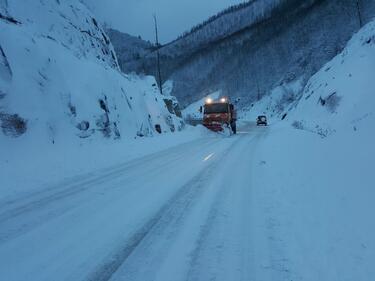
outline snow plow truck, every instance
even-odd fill
[[[236,123],[237,115],[233,104],[231,104],[228,98],[221,98],[216,101],[210,98],[205,101],[203,112],[203,125],[210,130],[217,132],[222,132],[229,131],[230,134],[236,134],[237,132]]]

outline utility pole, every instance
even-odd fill
[[[257,101],[260,101],[261,97],[261,93],[259,84],[258,75],[259,74],[255,74],[254,76],[256,83],[257,97]]]
[[[364,27],[363,26],[363,22],[362,18],[361,9],[360,0],[356,0],[356,6],[359,20],[360,28]]]
[[[161,96],[162,94],[163,96],[163,89],[161,73],[160,60],[160,54],[159,49],[160,47],[158,35],[158,28],[156,15],[155,14],[153,15],[154,19],[155,31],[156,43],[157,61],[157,66],[158,82]]]

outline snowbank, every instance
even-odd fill
[[[263,266],[260,271],[272,270],[287,280],[356,280],[369,281],[375,274],[375,224],[371,218],[374,212],[375,184],[375,177],[373,172],[375,153],[373,146],[375,135],[371,130],[362,130],[354,134],[335,134],[328,138],[322,138],[317,134],[279,125],[272,127],[272,133],[260,143],[252,159],[256,165],[251,182],[258,187],[260,201],[253,203],[262,206],[260,213],[255,214],[257,221],[262,222],[258,227],[269,230],[267,247],[277,259],[271,259],[260,251],[257,259]]]
[[[75,143],[62,143],[58,142],[53,145],[48,145],[42,146],[37,143],[33,143],[26,146],[21,139],[7,139],[4,147],[15,147],[18,149],[13,149],[1,150],[0,161],[0,201],[6,198],[17,197],[23,194],[31,193],[48,186],[79,175],[93,174],[104,169],[108,169],[140,157],[154,153],[207,136],[207,131],[203,128],[193,128],[189,126],[181,132],[164,134],[146,138],[137,137],[124,141],[114,141],[110,139],[91,139],[83,143],[77,140]]]

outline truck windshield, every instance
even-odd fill
[[[204,107],[204,112],[205,114],[218,113],[228,113],[228,104],[224,103],[215,103],[213,104],[206,104]]]

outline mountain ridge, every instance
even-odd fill
[[[259,96],[267,95],[280,81],[306,76],[305,81],[325,63],[334,57],[345,45],[354,32],[358,30],[360,26],[355,2],[350,2],[319,0],[304,2],[292,0],[282,1],[255,1],[251,3],[269,3],[268,11],[273,11],[272,16],[264,13],[262,20],[239,29],[223,38],[217,37],[209,37],[210,41],[196,45],[194,41],[190,47],[185,39],[181,39],[165,45],[160,48],[162,63],[162,75],[164,80],[174,80],[175,87],[172,92],[185,106],[201,98],[208,93],[222,90],[223,94],[235,97],[241,97],[245,105],[252,102]],[[125,64],[127,69],[140,73],[156,75],[156,59],[154,53],[150,53],[139,59]],[[375,4],[370,1],[360,1],[363,23],[368,22],[375,14]],[[254,77],[261,77],[251,82],[247,80],[244,73],[250,73]],[[281,65],[284,60],[294,61],[294,65],[288,62],[289,66]],[[278,57],[273,61],[266,57]],[[280,47],[271,48],[272,43]],[[194,73],[200,73],[198,79]],[[259,68],[265,69],[258,73]],[[278,6],[272,6],[277,2]]]

